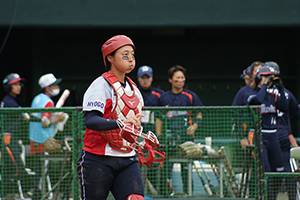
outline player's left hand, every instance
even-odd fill
[[[283,90],[284,87],[281,79],[279,78],[281,77],[275,77],[273,83],[274,81],[274,85],[279,89],[277,90]]]
[[[198,126],[196,123],[192,125],[187,128],[187,133],[189,136],[193,136],[194,138],[194,133],[198,127]]]

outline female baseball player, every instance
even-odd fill
[[[105,66],[108,71],[104,73],[91,83],[84,95],[83,102],[83,112],[85,117],[86,131],[84,138],[84,147],[78,162],[78,173],[80,177],[82,194],[82,199],[92,200],[97,199],[106,199],[110,190],[116,200],[127,200],[125,199],[137,200],[144,199],[143,185],[139,168],[135,155],[135,151],[131,148],[135,145],[129,142],[119,135],[120,131],[119,127],[121,119],[123,123],[130,123],[134,125],[137,130],[141,127],[140,120],[142,116],[141,111],[144,105],[142,96],[134,83],[126,74],[131,72],[135,67],[135,47],[131,39],[124,35],[116,35],[105,42],[102,47],[102,52]]]
[[[179,65],[175,65],[169,69],[168,74],[168,81],[172,84],[172,89],[162,94],[159,100],[159,105],[162,106],[203,106],[203,105],[199,98],[195,93],[184,88],[186,77],[186,69]],[[187,141],[194,141],[194,134],[201,122],[202,116],[201,112],[197,113],[191,123],[191,116],[189,112],[185,111],[167,111],[167,134],[167,138],[169,145],[173,145],[176,146]],[[188,193],[188,178],[187,174],[188,172],[186,163],[181,163],[181,168],[183,187],[183,192]],[[161,126],[163,122],[157,118],[156,129],[157,135],[162,134]],[[168,163],[168,177],[170,180],[173,165],[172,163]]]
[[[249,96],[248,101],[248,105],[261,105],[262,123],[262,131],[261,129],[263,143],[262,144],[263,151],[262,152],[262,156],[265,172],[281,172],[284,170],[281,151],[277,133],[278,122],[277,121],[277,108],[281,111],[286,111],[288,107],[288,103],[284,93],[283,85],[279,77],[276,79],[274,79],[275,75],[275,70],[271,67],[264,64],[256,73],[255,78],[256,88],[253,90],[257,93]],[[271,179],[268,180],[268,199],[276,199],[277,194],[280,183],[279,178],[273,179],[271,185]],[[270,93],[266,90],[271,87],[274,83],[279,90],[280,96],[274,93]]]
[[[19,142],[22,138],[22,134],[21,127],[22,118],[29,120],[29,115],[24,113],[23,116],[19,113],[14,113],[12,114],[6,115],[2,118],[3,122],[3,137],[0,133],[0,155],[2,149],[6,151],[2,152],[3,159],[2,163],[6,172],[2,174],[3,182],[5,182],[4,187],[4,193],[14,193],[17,186],[17,180],[21,180],[19,179],[27,173],[23,170],[24,168],[23,163],[21,159],[21,155]],[[18,73],[11,73],[4,77],[3,86],[5,91],[7,95],[3,99],[1,103],[1,108],[21,108],[17,101],[17,96],[20,95],[23,86],[22,82],[26,79],[20,77]],[[5,147],[1,148],[2,143]],[[2,137],[3,138],[3,144],[2,142]]]
[[[300,117],[300,108],[298,102],[292,93],[284,87],[284,94],[287,99],[288,103],[288,110],[284,112],[278,111],[277,113],[279,124],[277,131],[278,137],[280,144],[283,160],[284,172],[292,172],[290,161],[290,153],[291,145],[294,147],[298,147],[298,144],[293,136],[292,131],[290,125],[290,118],[298,120]],[[294,177],[284,177],[285,186],[290,200],[296,199],[296,181]],[[277,76],[280,76],[280,71],[279,67],[277,63],[272,61],[269,61],[264,64],[274,68]],[[279,94],[278,87],[273,87],[267,90],[274,93]]]

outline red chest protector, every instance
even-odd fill
[[[126,79],[129,83],[133,91],[125,91],[119,81],[113,73],[106,72],[102,75],[113,88],[115,92],[116,96],[116,105],[113,111],[105,111],[103,117],[107,119],[119,119],[124,120],[129,117],[140,113],[143,107],[143,98],[135,84],[130,78],[126,77]],[[136,145],[128,142],[119,135],[121,129],[115,129],[113,130],[105,131],[101,131],[100,134],[104,139],[108,141],[112,149],[123,152],[131,152]],[[135,137],[136,141],[137,141],[138,137]]]

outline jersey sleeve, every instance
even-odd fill
[[[87,90],[84,95],[83,102],[83,111],[90,111],[95,110],[99,111],[103,114],[108,99],[115,99],[116,97],[113,89],[107,81],[101,76],[94,80]]]
[[[48,101],[44,107],[45,108],[53,108],[54,106],[53,102],[52,101]],[[51,113],[42,113],[41,116],[41,118],[46,117],[49,119],[51,118]]]
[[[288,91],[289,95],[289,113],[291,118],[298,119],[300,118],[300,108],[298,103],[296,99],[292,93]]]
[[[203,105],[199,97],[193,92],[191,93],[193,97],[193,105],[191,106],[203,106]]]
[[[237,106],[241,104],[239,103],[242,97],[241,92],[241,88],[236,94],[232,103],[232,106]]]

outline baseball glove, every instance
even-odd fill
[[[186,142],[185,142],[179,145],[179,147],[181,150],[181,154],[186,156],[190,156],[201,155],[203,154],[203,150],[197,145],[194,142],[188,141]]]
[[[54,139],[55,138],[50,137],[44,142],[43,146],[46,152],[50,153],[59,151],[61,150],[61,146],[62,142],[59,141]]]

